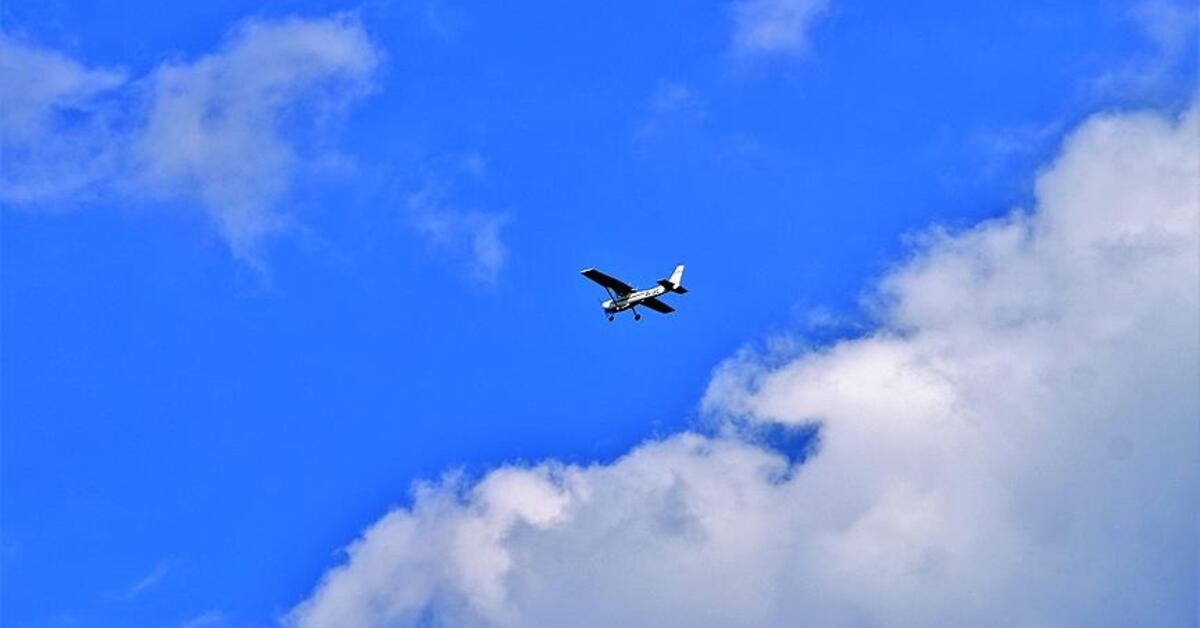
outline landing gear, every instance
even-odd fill
[[[634,314],[634,320],[636,321],[640,321],[641,317],[641,315],[635,310],[633,310]]]
[[[614,316],[610,315],[607,318],[608,321],[611,322],[614,320]]]

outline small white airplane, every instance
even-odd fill
[[[657,298],[668,292],[682,294],[688,292],[681,284],[685,265],[677,265],[669,279],[659,279],[656,287],[639,291],[624,282],[593,268],[584,269],[581,274],[604,287],[611,298],[601,304],[609,321],[613,321],[616,314],[626,310],[633,310],[635,320],[640,320],[641,316],[635,307],[641,305],[661,313],[668,314],[676,310]]]

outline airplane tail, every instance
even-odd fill
[[[659,284],[673,292],[681,294],[688,292],[682,285],[682,278],[684,270],[684,265],[680,264],[675,268],[669,279],[659,280]]]

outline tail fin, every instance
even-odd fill
[[[682,285],[682,278],[684,270],[684,265],[680,264],[674,270],[667,282],[671,285],[667,286],[674,292],[682,294],[688,292]]]

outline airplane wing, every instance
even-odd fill
[[[637,303],[639,305],[643,305],[658,312],[665,314],[670,313],[675,311],[675,309],[654,297],[650,297]]]
[[[594,268],[589,268],[581,271],[581,274],[595,282],[615,292],[618,297],[627,295],[635,290],[629,285]]]

